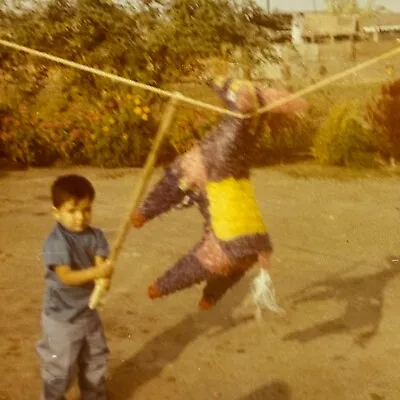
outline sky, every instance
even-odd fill
[[[261,6],[265,7],[269,1],[271,10],[277,8],[282,11],[295,11],[299,10],[303,11],[314,10],[314,3],[317,10],[325,10],[325,1],[323,0],[256,0]],[[383,6],[392,11],[400,12],[400,0],[376,0],[376,6]],[[365,5],[367,1],[365,0],[358,0],[358,2],[361,7]]]

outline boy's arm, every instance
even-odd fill
[[[98,279],[106,278],[110,278],[113,272],[113,268],[111,264],[107,262],[102,262],[93,267],[91,267],[81,270],[73,270],[70,266],[66,265],[58,265],[54,267],[54,269],[59,279],[64,283],[68,285],[75,286],[80,286]]]
[[[96,267],[102,263],[109,261],[109,260],[107,257],[103,256],[95,256],[94,258]],[[105,289],[110,289],[111,285],[111,276],[107,278],[102,278],[106,281],[104,284]]]

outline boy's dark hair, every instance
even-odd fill
[[[89,198],[92,202],[95,197],[95,191],[93,186],[90,181],[86,178],[82,176],[74,174],[64,175],[57,178],[52,185],[51,189],[52,201],[54,207],[58,208],[64,203],[72,199],[77,200],[81,200],[85,198]]]

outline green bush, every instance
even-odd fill
[[[104,90],[99,98],[88,98],[77,93],[74,87],[64,94],[66,101],[60,101],[58,106],[51,102],[47,105],[42,101],[20,106],[16,109],[8,108],[0,112],[0,153],[5,158],[26,166],[49,166],[56,162],[72,165],[89,165],[107,167],[143,166],[151,148],[153,139],[161,121],[167,100],[162,101],[158,99],[151,104],[146,98],[125,88],[110,90]],[[157,163],[165,164],[172,161],[177,156],[187,151],[208,132],[219,116],[202,109],[180,105],[157,158]],[[61,97],[58,90],[54,97]]]
[[[90,136],[84,135],[80,136],[81,155],[93,165],[107,167],[130,166],[139,166],[143,165],[151,145],[151,140],[157,129],[157,123],[146,100],[136,94],[127,94],[123,97],[119,95],[104,93],[102,99],[97,102],[98,108],[85,116],[92,122],[93,126]]]
[[[278,114],[266,114],[263,118],[263,122],[260,130],[255,142],[255,149],[254,160],[255,164],[260,165],[272,164],[278,162],[283,162],[292,160],[297,158],[302,157],[308,153],[311,145],[314,132],[314,127],[309,116],[302,116]]]
[[[178,110],[176,117],[171,126],[170,131],[166,139],[167,143],[171,147],[173,156],[182,154],[190,149],[193,145],[201,140],[208,132],[216,121],[220,116],[205,110],[181,105]]]
[[[365,165],[366,160],[373,160],[372,155],[376,148],[375,140],[370,130],[360,114],[358,105],[354,103],[342,103],[333,107],[325,120],[321,125],[314,139],[312,152],[316,159],[323,164],[346,166],[354,165],[355,166],[360,164]]]
[[[49,164],[57,159],[57,151],[49,142],[43,130],[38,129],[38,121],[36,115],[31,113],[25,105],[21,105],[19,109],[8,115],[3,117],[1,122],[0,137],[1,146],[4,158],[24,166],[40,166]]]
[[[52,119],[45,117],[46,113],[40,114],[33,109],[23,105],[2,118],[0,126],[0,139],[5,157],[12,160],[28,166],[37,166],[50,165],[57,160],[71,164],[86,164],[105,167],[132,166],[141,166],[146,158],[152,139],[157,127],[157,122],[145,100],[136,94],[128,94],[124,96],[106,92],[96,101],[90,102],[76,102],[69,104],[61,111],[55,114]]]

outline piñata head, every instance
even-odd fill
[[[224,103],[230,110],[242,113],[249,113],[255,111],[259,106],[259,102],[257,89],[250,81],[234,79],[227,77],[219,76],[209,82],[213,89],[219,96]]]
[[[219,76],[209,81],[212,88],[217,93],[229,110],[245,114],[255,112],[257,108],[271,105],[273,107],[267,112],[276,113],[297,114],[305,112],[308,108],[308,104],[304,99],[293,97],[289,100],[284,102],[284,98],[292,94],[285,89],[281,88],[280,89],[261,86],[245,80],[234,79],[230,77],[225,77]],[[276,106],[273,105],[279,101]]]

